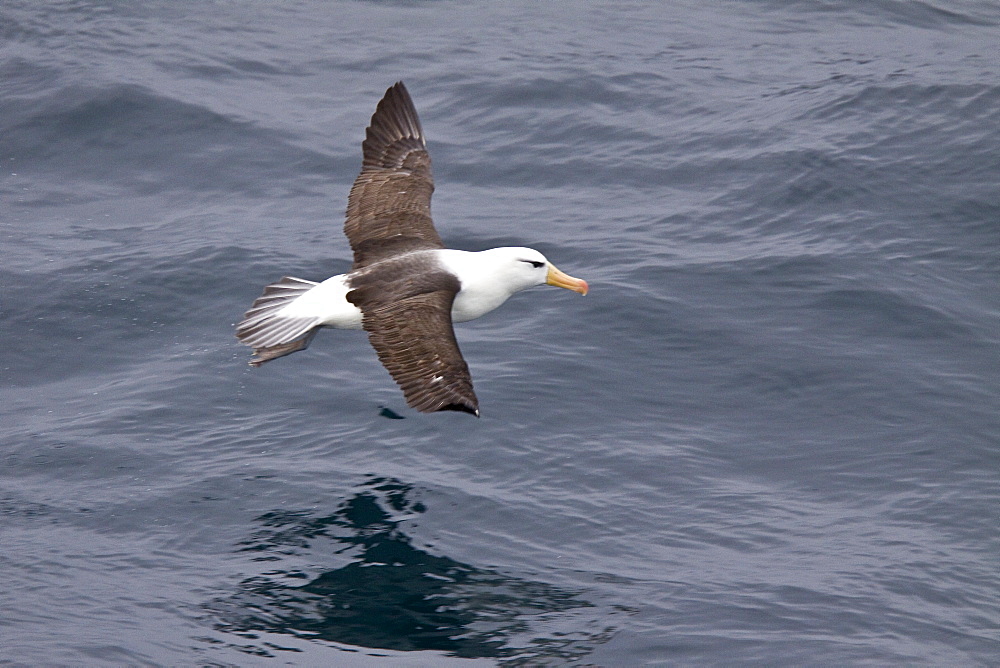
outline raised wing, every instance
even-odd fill
[[[363,326],[382,363],[402,389],[407,402],[412,407],[423,412],[450,410],[463,411],[479,416],[478,400],[474,392],[468,367],[461,354],[453,329],[451,317],[452,304],[460,286],[457,278],[444,271],[424,273],[397,272],[390,262],[374,268],[368,275],[362,275],[352,280],[356,288],[347,294],[347,299],[363,311]],[[404,276],[396,280],[386,280],[386,273]]]
[[[363,143],[363,167],[350,192],[344,230],[354,252],[354,270],[382,259],[413,250],[444,248],[443,244],[434,227],[430,212],[430,200],[434,188],[429,155],[426,150],[425,138],[413,102],[401,81],[387,90],[373,115]]]

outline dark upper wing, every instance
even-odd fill
[[[433,190],[430,158],[426,150],[425,139],[413,102],[401,81],[387,90],[373,115],[363,143],[363,167],[350,192],[344,230],[354,252],[354,270],[403,251],[443,248],[443,243],[434,228],[430,213],[430,201]]]
[[[456,277],[444,271],[414,274],[379,265],[372,271],[351,280],[355,288],[347,294],[347,299],[363,311],[363,325],[380,360],[403,390],[407,403],[412,407],[423,412],[450,410],[464,411],[478,416],[478,400],[474,392],[468,367],[462,356],[452,327],[451,312],[453,302],[460,286]],[[391,280],[388,276],[403,274],[401,279]]]

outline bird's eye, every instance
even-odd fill
[[[545,263],[540,261],[526,260],[522,260],[522,261],[530,264],[535,268],[539,268],[543,267]]]

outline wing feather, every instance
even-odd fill
[[[444,247],[431,219],[430,202],[434,187],[429,156],[422,128],[411,98],[401,81],[387,90],[373,115],[363,143],[363,167],[350,192],[344,229],[354,253],[354,270],[402,252]]]
[[[386,280],[385,271],[381,266],[375,270],[380,276],[360,276],[356,287],[346,297],[363,311],[363,326],[381,362],[401,388],[409,406],[423,412],[450,410],[464,411],[478,416],[478,400],[474,392],[469,368],[463,358],[454,334],[451,317],[452,304],[460,286],[456,277],[445,272],[421,273],[416,280],[412,275],[395,281]]]

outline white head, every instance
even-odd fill
[[[538,285],[546,284],[566,288],[585,295],[588,287],[585,281],[568,276],[556,268],[538,251],[528,248],[503,247],[477,252],[471,252],[443,249],[436,252],[442,265],[460,280],[461,290],[454,300],[452,315],[454,322],[462,322],[477,318],[498,307],[516,292]]]
[[[581,279],[574,278],[563,273],[551,263],[537,250],[521,247],[500,247],[480,253],[493,267],[494,276],[509,288],[511,294],[530,287],[546,284],[569,289],[584,295],[588,292],[587,283]]]

